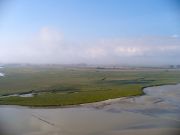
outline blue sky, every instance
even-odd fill
[[[161,64],[178,63],[179,61],[173,59],[179,57],[177,50],[178,50],[180,30],[180,19],[178,15],[179,11],[179,6],[177,0],[28,0],[8,0],[0,3],[1,5],[0,15],[1,19],[0,24],[0,41],[1,53],[0,62],[23,62],[38,63],[39,61],[44,61],[44,63],[70,63],[87,62],[96,64],[95,59],[100,63],[115,64],[126,64],[133,63],[128,60],[137,55],[136,61],[137,64],[145,64],[146,59],[144,57],[150,60],[150,64],[162,62]],[[160,53],[154,46],[168,47],[175,48],[176,52],[171,49],[166,49],[166,52],[161,53],[163,49],[160,49]],[[88,49],[90,50],[90,55],[97,55],[97,57],[94,56],[82,56],[76,52],[89,52]],[[16,50],[16,52],[28,52],[20,55],[10,51],[10,55],[7,50]],[[58,50],[59,56],[53,56],[55,50]],[[138,55],[133,54],[123,56],[127,53],[139,53]],[[150,55],[147,55],[147,49],[151,50]],[[42,60],[43,56],[47,57],[47,60]],[[144,52],[139,48],[146,48]],[[121,48],[119,52],[117,51],[117,48]],[[23,55],[25,59],[20,59]],[[166,56],[166,61],[162,59]],[[156,59],[153,57],[158,57],[159,61]],[[45,49],[40,48],[42,45]],[[152,54],[153,51],[158,53]],[[70,55],[69,59],[65,58]],[[37,58],[38,61],[32,60]],[[34,58],[30,56],[33,54]],[[167,56],[164,54],[171,54]],[[115,53],[119,53],[116,56]],[[128,63],[123,61],[129,61]],[[109,62],[106,61],[108,58]],[[100,57],[98,57],[99,52]]]

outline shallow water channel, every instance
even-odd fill
[[[124,98],[114,99],[96,103],[85,104],[77,106],[72,107],[60,108],[33,108],[17,106],[0,106],[0,133],[4,135],[145,135],[143,134],[150,135],[171,135],[180,133],[180,84],[176,85],[168,85],[145,88],[144,91],[146,94],[142,96],[128,98]]]

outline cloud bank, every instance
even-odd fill
[[[112,64],[145,65],[176,64],[180,64],[180,40],[179,36],[175,34],[171,36],[167,37],[150,37],[128,38],[116,38],[102,39],[91,41],[84,41],[72,42],[65,39],[63,33],[58,31],[58,30],[47,27],[43,27],[39,32],[32,34],[34,35],[27,38],[15,41],[11,40],[7,41],[0,40],[0,63],[20,63],[51,64],[73,64],[77,63],[98,64]]]

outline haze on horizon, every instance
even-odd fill
[[[50,64],[73,64],[77,63],[98,64],[113,64],[144,65],[180,64],[180,24],[179,11],[180,6],[178,0],[151,0],[147,1],[143,0],[72,0],[33,0],[29,1],[19,0],[0,1],[0,19],[0,63],[21,63]]]

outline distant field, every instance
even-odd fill
[[[156,85],[178,83],[180,82],[180,71],[176,70],[170,70],[172,71],[164,70],[122,70],[87,68],[79,68],[41,67],[29,67],[8,67],[1,69],[0,68],[0,72],[5,73],[5,77],[0,77],[0,96],[12,94],[35,93],[35,97],[12,97],[0,98],[0,104],[28,105],[29,106],[51,106],[56,105],[60,106],[67,105],[72,105],[100,101],[112,98],[115,98],[127,96],[134,96],[143,94],[142,88],[144,87]]]

